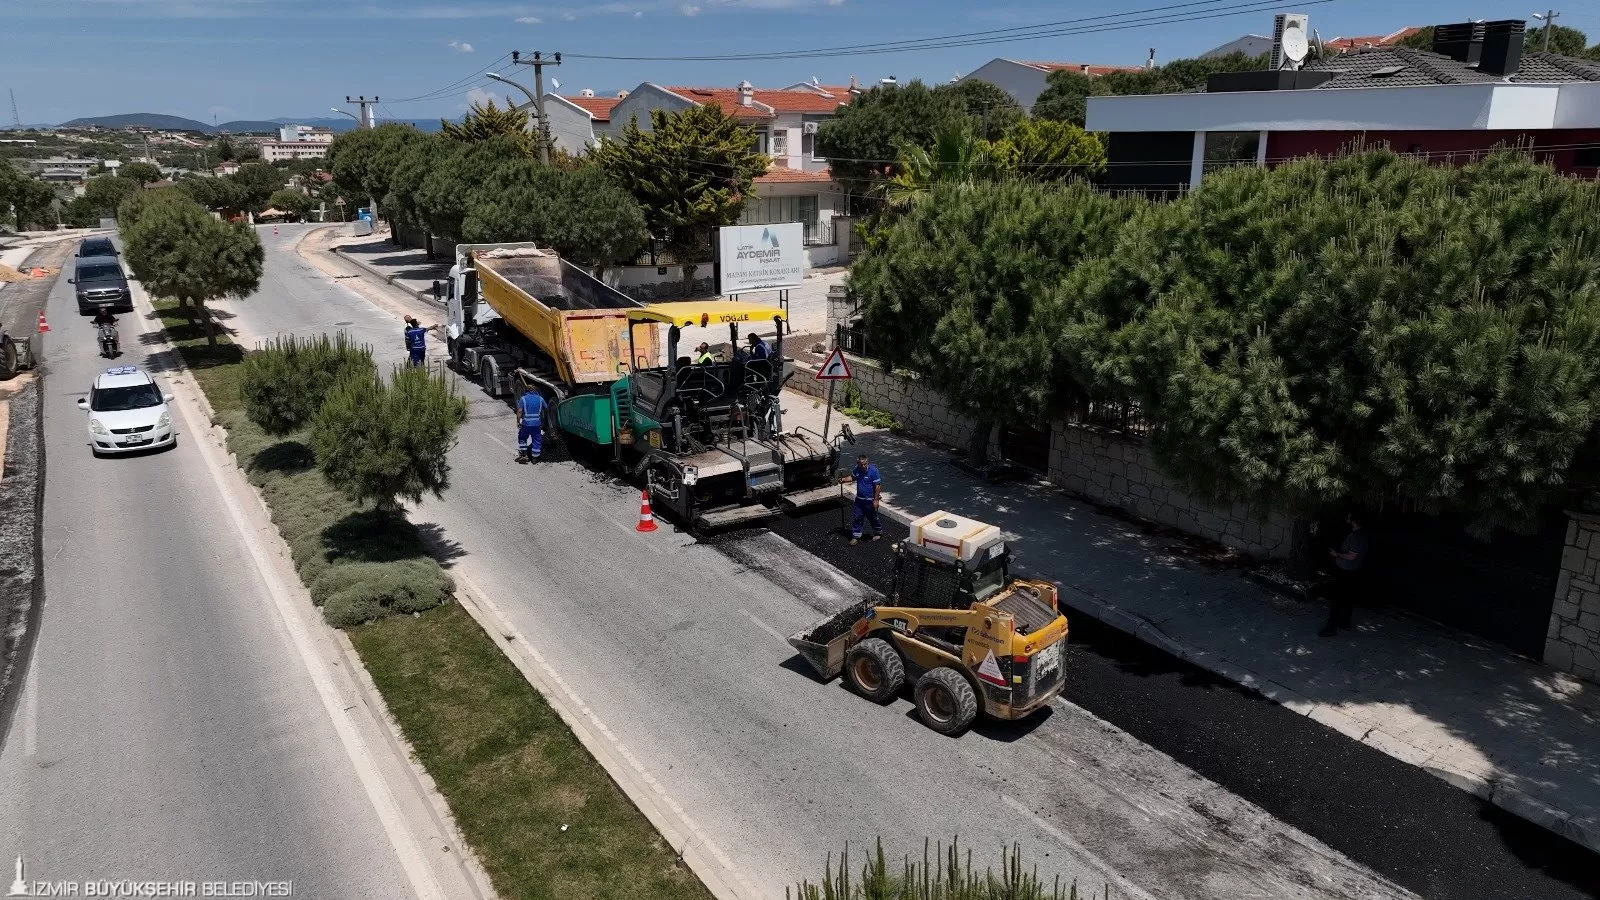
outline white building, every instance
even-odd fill
[[[1007,92],[1027,111],[1031,111],[1031,107],[1046,87],[1050,73],[1063,70],[1075,71],[1086,76],[1097,77],[1117,71],[1139,71],[1141,67],[1062,62],[1018,61],[1005,58],[995,58],[959,80],[975,80],[987,82]]]
[[[302,125],[285,125],[279,129],[279,143],[288,143],[307,142],[325,144],[331,144],[334,137],[332,130],[328,128]]]
[[[755,198],[748,203],[741,224],[799,222],[805,225],[808,245],[834,245],[833,215],[844,212],[844,189],[832,180],[827,159],[818,156],[815,143],[818,128],[852,99],[855,88],[806,82],[777,89],[758,89],[746,82],[734,88],[663,86],[647,82],[608,105],[605,121],[590,119],[596,141],[620,132],[631,121],[648,130],[652,110],[676,112],[704,104],[716,104],[729,115],[751,126],[757,134],[757,148],[772,157],[768,173],[755,179]],[[584,98],[562,98],[580,103]]]
[[[263,142],[260,146],[261,155],[264,162],[270,163],[281,161],[325,158],[329,148],[329,144],[309,142]]]

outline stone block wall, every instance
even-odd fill
[[[1158,467],[1144,441],[1090,425],[1056,422],[1052,429],[1049,479],[1093,500],[1122,508],[1140,517],[1198,535],[1261,557],[1276,558],[1288,556],[1293,529],[1293,518],[1275,511],[1255,509],[1245,504],[1217,505],[1191,497]]]
[[[1543,659],[1547,664],[1594,682],[1600,682],[1600,516],[1577,512],[1568,512],[1569,520]]]
[[[1253,509],[1245,505],[1219,506],[1190,497],[1158,468],[1144,442],[1091,426],[1059,422],[1053,424],[1048,479],[1095,501],[1123,508],[1140,516],[1262,557],[1279,558],[1288,556],[1293,526],[1292,518],[1280,513]],[[975,422],[953,410],[941,394],[924,386],[913,376],[890,374],[871,360],[851,358],[850,367],[864,405],[890,413],[907,433],[953,447],[966,447]],[[801,369],[787,386],[818,397],[826,397],[826,384],[813,379],[814,369]],[[999,456],[997,428],[989,443],[991,456]],[[843,406],[843,385],[835,403]]]

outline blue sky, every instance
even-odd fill
[[[324,115],[348,93],[382,96],[384,117],[417,118],[459,114],[468,102],[474,76],[514,49],[613,55],[715,55],[829,47],[1024,26],[1096,16],[1115,17],[1184,0],[981,0],[601,0],[594,2],[487,0],[0,0],[5,32],[0,59],[0,88],[14,88],[24,122],[59,122],[73,117],[131,112],[171,113],[201,120]],[[1207,19],[997,44],[878,55],[774,60],[663,62],[568,59],[555,73],[565,93],[589,87],[603,94],[641,83],[732,85],[745,78],[760,86],[775,87],[816,76],[827,84],[889,76],[944,81],[996,57],[1137,65],[1152,46],[1160,60],[1193,55],[1246,32],[1268,32],[1274,11],[1304,11],[1323,38],[1389,32],[1401,26],[1479,18],[1527,18],[1531,7],[1494,0],[1328,0]],[[1558,21],[1600,36],[1600,3],[1571,3]],[[1244,0],[1201,0],[1184,12],[1208,13]]]

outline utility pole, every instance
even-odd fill
[[[1549,53],[1550,47],[1550,43],[1553,23],[1555,19],[1559,17],[1560,13],[1553,10],[1547,10],[1544,14],[1536,13],[1532,14],[1533,18],[1540,20],[1544,23],[1543,28],[1543,52]]]
[[[540,139],[540,155],[542,164],[549,165],[550,130],[545,106],[544,93],[542,85],[542,68],[547,65],[561,65],[561,55],[558,51],[552,55],[552,59],[544,59],[541,51],[534,51],[531,59],[523,59],[519,51],[513,51],[513,64],[528,65],[534,67],[535,77],[536,108],[539,123]]]
[[[346,101],[347,105],[358,105],[360,109],[359,123],[361,128],[370,129],[375,127],[375,107],[380,102],[377,96],[369,100],[363,96],[352,99],[347,95]]]
[[[375,128],[375,107],[380,102],[377,96],[369,100],[362,95],[354,100],[347,95],[346,101],[347,105],[358,105],[360,111],[359,128],[366,129]],[[369,197],[369,209],[374,226],[377,222],[378,210],[376,197]]]

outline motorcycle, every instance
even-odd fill
[[[100,324],[98,328],[100,354],[106,358],[114,358],[120,354],[120,341],[116,327],[111,324]]]

